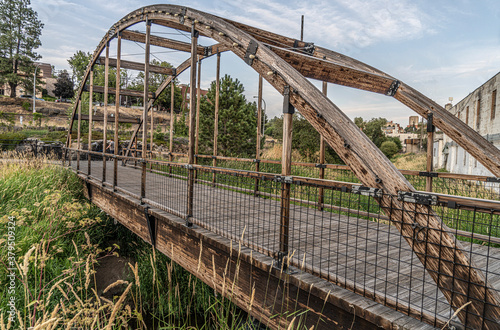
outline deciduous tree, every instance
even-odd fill
[[[72,98],[74,95],[74,89],[73,82],[70,78],[69,73],[65,70],[64,70],[60,72],[56,82],[55,85],[54,95],[55,95],[61,98]]]

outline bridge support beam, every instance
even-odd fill
[[[115,109],[114,132],[114,160],[113,183],[113,190],[116,190],[116,186],[118,185],[118,159],[116,156],[118,155],[119,145],[118,131],[119,127],[119,117],[120,99],[120,95],[121,73],[120,75],[121,67],[121,45],[122,37],[120,31],[117,38],[117,47],[116,70],[116,88]],[[106,59],[109,65],[109,58]]]
[[[189,166],[187,200],[187,215],[186,224],[189,228],[192,224],[189,219],[193,216],[193,208],[194,190],[195,174],[192,165],[195,161],[195,147],[196,113],[196,101],[193,93],[196,83],[196,68],[197,54],[196,52],[199,32],[195,28],[195,24],[193,22],[191,32],[191,44],[190,87],[190,96],[189,109],[190,113],[189,122],[189,141],[188,162]]]
[[[212,162],[213,168],[217,166],[218,144],[218,132],[219,110],[220,86],[220,63],[221,55],[217,47],[216,82],[215,102],[214,127],[213,150],[213,164]],[[212,183],[216,184],[216,173],[213,172]]]
[[[280,250],[278,254],[278,266],[283,269],[287,269],[287,264],[289,257],[289,242],[290,208],[290,189],[291,184],[287,181],[286,177],[291,175],[292,136],[293,132],[293,119],[294,109],[290,102],[290,87],[285,85],[283,107],[283,135],[282,158],[281,162],[282,164],[281,202],[280,223]]]
[[[257,118],[257,135],[256,142],[255,171],[258,172],[260,171],[260,158],[261,148],[260,150],[261,145],[262,115],[262,103],[263,97],[262,99],[263,78],[261,74],[259,74],[258,92]],[[257,177],[255,180],[254,195],[257,196],[259,189],[259,180]]]
[[[151,21],[147,19],[146,24],[146,29],[145,52],[145,57],[144,80],[144,93],[143,102],[144,108],[142,122],[143,127],[142,142],[143,142],[142,149],[142,153],[141,157],[146,159],[147,145],[147,113],[150,106],[153,104],[149,105],[149,73],[150,51],[150,41]],[[151,139],[151,143],[153,142]]]
[[[320,134],[320,154],[319,165],[320,163],[319,172],[319,177],[320,179],[324,179],[325,175],[325,167],[323,166],[325,163],[325,153],[326,145],[325,140],[322,134]],[[319,210],[323,210],[324,198],[324,188],[320,187],[318,193],[319,193],[318,198],[318,208]],[[322,91],[326,98],[327,94],[327,82],[324,81],[322,85]]]
[[[77,150],[78,148],[77,155],[77,171],[81,170],[80,169],[80,154],[79,150],[81,149],[81,140],[80,142],[81,136],[81,107],[82,107],[81,103],[81,99],[80,97],[77,101],[78,111],[78,118],[77,137]],[[71,159],[71,156],[68,158]]]
[[[90,86],[89,91],[89,124],[88,145],[88,150],[91,151],[92,149],[91,147],[92,141],[93,111],[93,65],[90,69],[89,82]],[[87,174],[90,178],[91,172],[91,159],[92,155],[88,154],[88,167]]]
[[[105,75],[104,80],[105,78],[104,85],[104,110],[103,117],[104,115],[103,121],[104,119],[103,126],[103,147],[102,151],[103,155],[103,166],[102,175],[103,181],[102,179],[103,185],[106,180],[106,156],[105,156],[107,145],[107,140],[108,118],[108,106],[109,84],[109,49],[110,43],[108,38],[106,43],[105,50]]]

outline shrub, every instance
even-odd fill
[[[24,110],[29,111],[31,106],[30,102],[26,101],[23,101],[22,106]]]
[[[380,149],[388,158],[392,158],[398,151],[398,148],[395,142],[393,141],[386,141],[381,144]]]

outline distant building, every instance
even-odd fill
[[[498,148],[500,147],[500,126],[499,97],[497,92],[500,88],[500,72],[494,76],[454,106],[448,105],[444,107],[468,125],[493,144]],[[492,174],[481,164],[471,156],[461,147],[444,134],[441,144],[435,138],[434,145],[434,155],[441,153],[442,160],[440,165],[449,171],[455,173],[465,174],[484,175],[491,176]]]
[[[394,121],[389,121],[382,129],[386,136],[393,137],[398,137],[402,143],[403,150],[402,151],[403,153],[418,152],[420,144],[420,139],[418,138],[418,134],[414,133],[405,133],[405,130],[397,123],[392,122]],[[418,116],[413,116],[417,118],[417,124],[418,122]],[[414,142],[418,139],[418,143]],[[410,117],[410,123],[412,118]]]
[[[53,93],[57,79],[52,77],[52,66],[47,63],[34,63],[39,65],[37,72],[37,76],[41,78],[42,84],[41,88],[47,90],[48,95],[55,96]],[[33,95],[32,91],[26,91],[22,85],[18,85],[16,89],[16,94],[18,97],[22,95]],[[11,91],[9,84],[0,85],[0,95],[10,95]],[[37,89],[36,93],[36,97],[42,97],[42,93]],[[22,76],[25,76],[24,72],[19,74]],[[34,77],[31,75],[31,80]],[[39,85],[36,86],[40,87]]]
[[[189,101],[191,96],[190,93],[190,88],[188,85],[182,84],[179,86],[181,89],[182,100],[181,109],[185,109],[189,110]],[[200,92],[201,96],[205,96],[208,92],[208,90],[206,90],[200,89]]]

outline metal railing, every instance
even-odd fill
[[[428,270],[421,261],[431,257],[425,253],[419,255],[413,251],[412,244],[440,245],[441,241],[429,241],[429,237],[441,237],[449,232],[461,240],[459,245],[472,261],[471,272],[482,271],[487,281],[483,288],[499,295],[500,271],[500,200],[421,192],[408,200],[404,195],[392,196],[352,181],[348,170],[341,166],[325,165],[335,178],[344,177],[346,181],[317,178],[315,170],[319,167],[295,162],[291,177],[278,175],[277,162],[260,160],[260,171],[250,170],[257,162],[218,156],[218,167],[205,165],[202,157],[198,157],[198,164],[190,165],[180,162],[119,156],[83,150],[67,149],[66,159],[78,173],[151,206],[161,209],[185,220],[187,225],[198,225],[276,259],[276,266],[290,270],[301,269],[435,326],[441,327],[451,318],[450,324],[457,328],[472,328],[453,315],[460,306],[451,305],[441,291],[450,288],[441,284],[454,279],[445,271],[434,273]],[[459,189],[472,188],[478,196],[482,188],[490,192],[483,195],[492,197],[496,191],[485,184],[497,184],[481,177],[454,176],[444,172],[434,183],[436,190],[441,184],[447,186],[441,191],[452,191],[463,184],[462,180],[473,183]],[[417,225],[395,220],[393,215],[403,213],[409,217],[438,215],[445,225],[438,229],[432,226]],[[480,317],[485,328],[497,323],[482,311],[465,306],[462,312],[470,318]],[[464,266],[443,255],[436,262]],[[485,306],[500,308],[490,303],[485,293],[481,303]],[[120,162],[117,173],[113,173],[112,162]],[[419,178],[413,173],[403,173],[413,178]],[[250,165],[236,169],[238,164]],[[457,288],[453,295],[461,294]],[[479,299],[471,295],[470,300]]]

